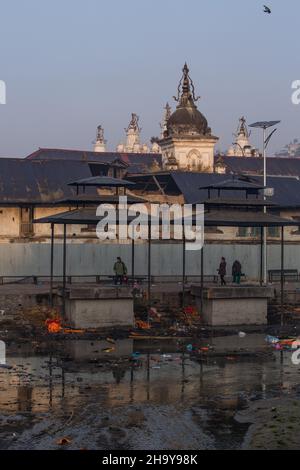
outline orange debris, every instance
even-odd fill
[[[147,322],[145,322],[141,320],[137,320],[135,323],[137,328],[140,329],[150,329],[151,327],[149,323]]]
[[[53,319],[47,319],[45,322],[45,324],[48,330],[48,333],[58,333],[62,330],[61,323],[61,319],[59,318],[55,318]]]

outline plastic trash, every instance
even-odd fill
[[[239,332],[238,336],[241,338],[245,338],[246,337],[246,333],[244,332]]]
[[[266,342],[270,344],[276,344],[280,342],[279,338],[269,335],[267,335],[265,339]]]
[[[13,369],[13,367],[9,365],[5,364],[0,364],[0,368],[5,369],[9,369],[7,370]]]
[[[138,352],[133,352],[131,357],[134,359],[139,359],[140,357],[140,353]]]
[[[112,338],[108,337],[107,336],[106,341],[112,344],[115,344],[115,340]]]
[[[101,352],[110,353],[115,351],[115,348],[113,347],[109,348],[105,348],[101,350],[103,351]]]
[[[135,323],[136,328],[141,329],[151,329],[151,326],[149,322],[145,322],[141,320],[137,320]]]

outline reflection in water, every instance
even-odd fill
[[[244,344],[238,337],[217,338],[209,340],[214,352],[202,356],[206,359],[193,358],[185,350],[185,346],[175,341],[147,343],[143,341],[123,340],[117,342],[110,352],[104,352],[109,348],[105,341],[70,340],[45,347],[43,352],[36,353],[30,348],[26,350],[11,345],[8,349],[8,364],[12,366],[11,370],[0,369],[0,413],[11,413],[28,412],[37,413],[53,410],[73,410],[95,400],[107,408],[136,403],[147,403],[163,405],[180,403],[189,407],[194,404],[206,406],[213,404],[221,409],[238,409],[245,399],[252,400],[287,393],[298,385],[298,369],[291,362],[289,352],[262,354],[262,360],[248,356],[241,360],[235,356],[226,355],[229,345],[237,350],[244,346],[249,351],[267,351],[262,335],[251,335]],[[134,352],[134,360],[130,360]]]
[[[23,412],[28,412],[32,411],[31,407],[32,403],[32,399],[33,387],[29,386],[19,386],[17,389],[17,399],[18,411]]]

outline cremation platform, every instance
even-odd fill
[[[130,288],[124,287],[75,287],[70,286],[66,291],[65,306],[65,311],[66,319],[70,325],[75,328],[103,328],[132,327],[134,324],[134,312],[133,297]]]
[[[198,285],[192,285],[192,295],[196,296],[196,301],[204,324],[211,326],[253,325],[263,325],[267,324],[267,320],[268,300],[274,297],[274,288],[270,287],[242,286],[236,286],[216,287],[204,288],[203,293],[203,307],[201,312],[201,287]]]

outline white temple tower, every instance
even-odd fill
[[[100,124],[97,128],[97,134],[96,141],[94,147],[94,152],[106,152],[106,141],[104,138],[104,131],[101,125]]]
[[[168,104],[170,103],[166,103],[166,105],[164,109],[164,114],[163,119],[160,125],[161,129],[161,139],[165,138],[164,137],[165,132],[167,132],[167,123],[171,116],[171,112],[172,110],[170,105]]]
[[[132,113],[131,120],[127,128],[125,128],[126,136],[126,144],[120,143],[117,147],[117,152],[128,153],[149,153],[149,147],[145,144],[140,144],[140,134],[142,129],[139,126],[139,117],[136,113]]]
[[[248,129],[245,117],[240,117],[238,127],[236,133],[234,134],[235,140],[230,148],[228,149],[227,156],[255,157],[259,157],[259,151],[251,146],[249,139],[251,134]]]

